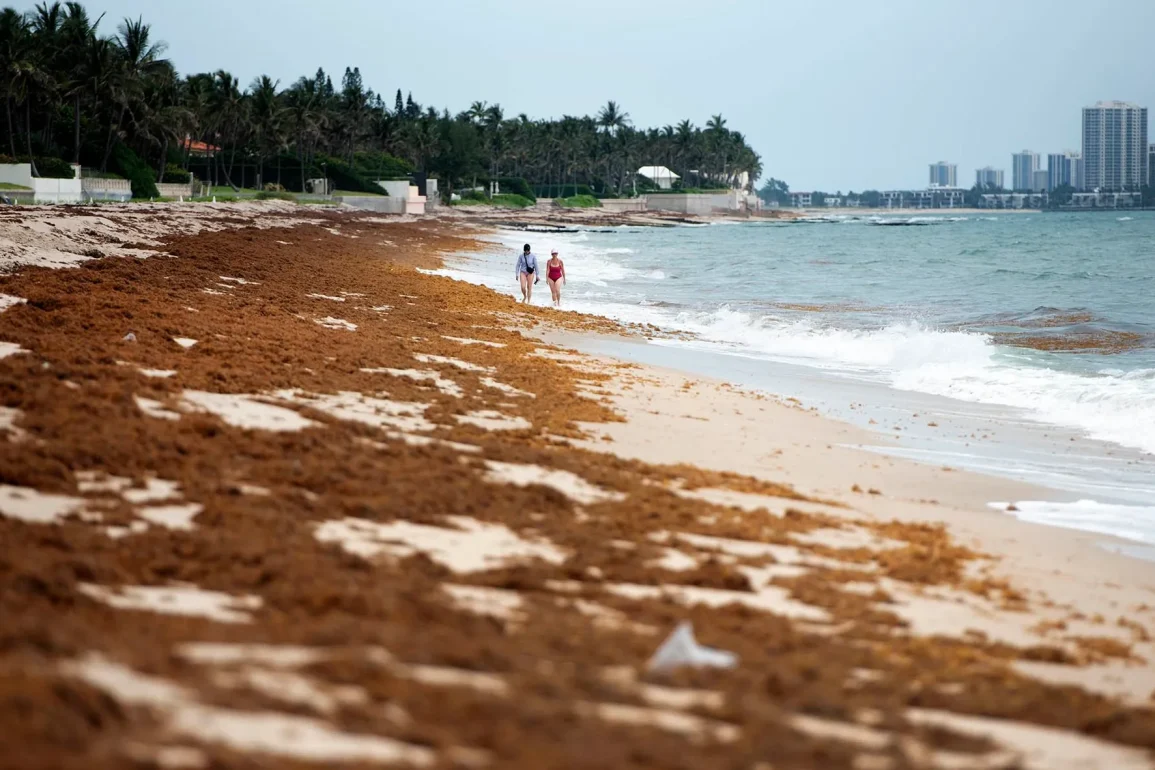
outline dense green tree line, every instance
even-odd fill
[[[101,32],[103,16],[94,18],[79,2],[42,2],[26,14],[9,7],[0,12],[0,84],[5,100],[0,152],[48,165],[57,157],[98,170],[126,173],[126,166],[151,169],[156,181],[191,170],[203,180],[235,186],[278,183],[299,191],[307,178],[334,176],[339,187],[367,185],[372,180],[421,170],[443,179],[443,190],[500,178],[525,178],[533,186],[585,185],[603,195],[631,194],[638,182],[634,173],[640,165],[665,165],[682,175],[686,187],[731,186],[746,177],[751,186],[761,173],[761,161],[740,132],[731,130],[722,115],[715,115],[700,129],[687,120],[663,128],[637,129],[618,103],[610,101],[596,115],[544,120],[506,115],[500,105],[477,102],[458,114],[421,105],[398,90],[392,104],[364,83],[358,68],[347,68],[338,85],[322,70],[286,85],[264,75],[244,87],[228,70],[181,76],[166,57],[166,47],[143,19],[123,19],[113,35]],[[196,151],[187,140],[211,146],[211,155]]]

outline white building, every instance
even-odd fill
[[[1048,155],[1047,170],[1047,191],[1052,191],[1063,185],[1069,185],[1076,190],[1082,189],[1083,164],[1080,153],[1067,150],[1061,153],[1052,153]]]
[[[929,185],[933,187],[957,187],[957,164],[949,163],[944,161],[940,161],[929,165]]]
[[[1132,103],[1113,101],[1105,101],[1083,109],[1082,148],[1086,189],[1109,191],[1137,191],[1148,181],[1147,109]]]
[[[792,205],[796,207],[810,207],[812,204],[812,193],[808,192],[791,192],[790,195]]]
[[[995,169],[989,166],[976,170],[976,184],[981,189],[986,189],[992,185],[997,189],[1004,189],[1004,170],[1000,169]]]
[[[658,188],[666,190],[671,189],[680,176],[664,166],[643,166],[637,170],[637,174],[646,178],[653,182]]]

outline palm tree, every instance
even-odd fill
[[[10,153],[13,158],[17,155],[15,144],[15,132],[12,117],[12,107],[14,78],[22,67],[21,63],[26,54],[28,30],[25,17],[9,7],[0,12],[0,81],[4,87],[7,125],[9,139]]]
[[[121,130],[126,113],[142,92],[146,78],[169,66],[168,60],[161,57],[168,46],[162,41],[152,42],[150,25],[143,23],[142,18],[135,20],[125,18],[119,28],[114,44],[117,55],[117,68],[110,80],[115,100],[120,106],[119,116],[110,126],[101,168],[106,171],[116,133]]]
[[[8,73],[8,97],[24,105],[26,147],[32,175],[39,176],[32,150],[32,104],[36,93],[43,92],[49,96],[52,89],[52,78],[46,62],[51,52],[51,46],[41,46],[34,34],[35,29],[25,18],[12,29],[13,36],[10,51],[11,58],[6,61]],[[11,119],[9,111],[9,126],[11,132]],[[54,34],[55,30],[50,30],[50,34]]]
[[[62,44],[64,48],[63,78],[61,93],[73,100],[74,138],[74,164],[80,164],[81,136],[81,98],[86,93],[91,93],[95,97],[107,71],[110,46],[107,40],[99,40],[95,34],[100,18],[91,22],[83,6],[77,2],[68,2],[61,28]]]
[[[630,124],[629,114],[621,110],[620,106],[614,100],[609,100],[599,113],[597,117],[597,125],[603,128],[612,135],[622,128]]]
[[[241,139],[248,127],[247,100],[244,94],[239,90],[237,78],[225,70],[218,70],[213,76],[213,86],[210,92],[210,104],[215,116],[214,133],[219,139],[219,144],[223,150],[226,145],[230,146],[229,164],[221,169],[226,183],[236,191],[240,189],[232,180],[232,172],[236,158],[236,152]]]
[[[284,107],[277,91],[278,81],[273,81],[268,75],[261,75],[253,80],[249,88],[251,103],[251,113],[257,139],[259,175],[258,180],[259,184],[264,184],[263,172],[265,161],[271,153],[278,153],[278,185],[280,175],[279,153],[282,143]]]

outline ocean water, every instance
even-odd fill
[[[1155,543],[1155,338],[1155,212],[993,215],[989,216],[834,217],[802,222],[761,222],[668,228],[627,228],[559,234],[503,232],[493,253],[447,267],[445,274],[516,294],[512,265],[526,239],[542,258],[556,247],[565,261],[569,283],[564,292],[564,308],[691,333],[688,339],[658,339],[636,357],[691,368],[789,395],[810,396],[834,416],[877,424],[916,408],[952,421],[952,431],[925,431],[925,422],[908,420],[898,453],[1038,481],[1078,496],[1054,523],[1096,519],[1095,505],[1108,506],[1091,529]],[[969,441],[976,429],[1001,435],[991,442]],[[1143,521],[1127,528],[1110,524],[1133,513]],[[544,280],[537,288],[535,304],[550,304]],[[1043,508],[1027,506],[1037,520],[1047,518]]]

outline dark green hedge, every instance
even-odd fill
[[[591,188],[585,184],[566,184],[562,185],[538,185],[534,187],[536,197],[551,198],[566,198],[578,195],[583,195],[594,196],[595,194]]]
[[[510,193],[521,196],[535,202],[536,196],[528,182],[524,178],[516,177],[503,177],[498,179],[499,186],[501,193]]]
[[[381,194],[382,190],[380,186],[371,181],[356,168],[339,159],[330,156],[318,155],[315,161],[315,165],[322,168],[325,175],[333,181],[336,189],[350,191]]]
[[[171,184],[187,184],[190,180],[190,172],[184,170],[178,165],[170,163],[166,165],[161,182]]]
[[[159,197],[154,178],[154,171],[126,145],[118,142],[112,152],[112,162],[118,173],[131,181],[132,198],[152,198]]]

